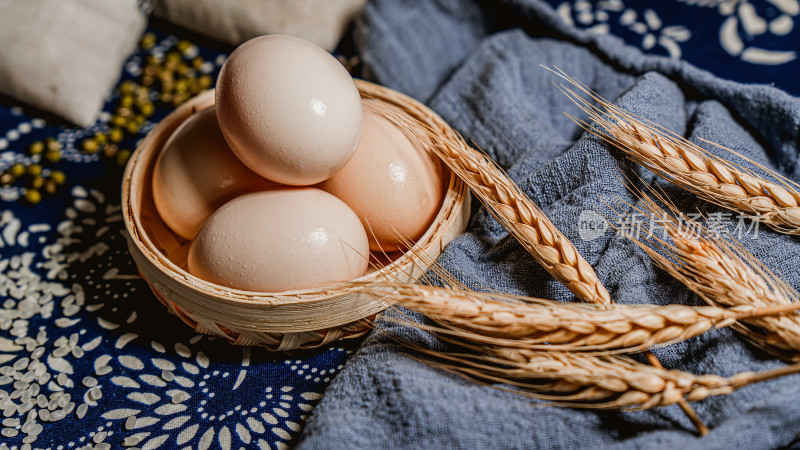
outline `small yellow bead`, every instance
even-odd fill
[[[64,173],[60,171],[51,171],[49,178],[51,180],[55,183],[60,185],[65,183],[64,182],[66,181],[66,177]]]
[[[129,80],[124,80],[120,85],[119,89],[120,93],[124,96],[133,93],[135,87],[135,83],[133,81]]]
[[[190,44],[185,50],[181,51],[182,56],[187,60],[193,58],[197,56],[199,52],[198,48],[193,44]]]
[[[123,117],[118,115],[114,115],[111,120],[112,124],[118,127],[124,127],[127,122],[127,120]]]
[[[27,173],[30,175],[35,177],[41,175],[42,171],[42,166],[39,164],[32,164],[27,167]]]
[[[131,95],[125,95],[120,98],[120,106],[124,107],[129,108],[134,104],[134,97]]]
[[[181,63],[177,66],[176,71],[176,73],[181,76],[189,76],[190,72],[190,71],[194,71],[185,63]]]
[[[106,143],[108,139],[108,137],[105,133],[101,132],[96,132],[94,135],[94,139],[99,143]]]
[[[44,185],[44,189],[46,193],[50,195],[54,195],[57,191],[57,184],[52,181],[47,181]]]
[[[192,61],[192,66],[195,70],[199,70],[201,67],[205,62],[205,60],[201,57],[195,57]]]
[[[134,121],[129,121],[131,122],[128,122],[125,128],[130,134],[134,134],[138,132],[141,127],[142,126]]]
[[[118,143],[124,138],[124,134],[122,130],[119,128],[112,128],[109,133],[109,137],[111,141],[111,142]]]
[[[142,115],[146,117],[151,117],[154,113],[154,107],[152,103],[145,103],[141,105],[140,104],[139,109]]]
[[[40,176],[36,176],[32,178],[31,182],[31,186],[36,189],[39,189],[43,187],[45,183],[45,181],[44,177]]]
[[[174,106],[178,106],[182,104],[188,100],[189,96],[186,92],[182,92],[175,95],[172,102]]]
[[[9,172],[6,172],[1,175],[0,176],[0,185],[9,185],[14,182],[15,178],[13,174]]]
[[[52,151],[55,150],[60,150],[62,149],[62,145],[59,141],[54,138],[47,138],[45,141],[47,149]]]
[[[150,103],[152,102],[149,88],[143,87],[137,94],[135,101],[136,106],[140,106],[143,104]]]
[[[38,190],[34,189],[27,189],[23,196],[24,200],[30,204],[33,205],[39,204],[42,198],[41,194]]]
[[[161,64],[163,60],[163,56],[159,55],[152,54],[147,56],[146,61],[147,65],[156,67],[160,65]]]
[[[19,163],[14,163],[10,168],[10,173],[16,178],[18,178],[22,176],[26,173],[26,169],[23,165]]]
[[[96,140],[92,138],[88,138],[83,141],[82,146],[84,152],[90,154],[96,153],[99,149],[99,145],[97,141]]]
[[[174,74],[178,67],[178,62],[170,60],[169,60],[164,63],[163,68],[166,72],[170,74]]]
[[[166,54],[166,61],[172,61],[176,63],[180,62],[182,58],[179,52],[171,51]]]
[[[127,162],[131,155],[131,152],[128,150],[120,150],[117,154],[117,162],[119,166],[124,166]]]
[[[145,50],[149,50],[153,48],[156,44],[156,36],[152,33],[147,32],[143,35],[140,43],[140,47]]]
[[[117,153],[118,149],[117,145],[113,144],[110,144],[104,148],[103,152],[106,157],[112,157]]]
[[[45,146],[43,142],[41,141],[36,141],[31,144],[29,148],[29,152],[31,155],[35,155],[43,153]]]
[[[56,163],[60,161],[62,156],[60,151],[48,151],[44,156],[46,160],[53,164]]]
[[[178,93],[184,93],[188,91],[189,83],[184,79],[180,79],[182,80],[178,80],[175,84],[175,91]]]
[[[163,83],[167,82],[171,83],[174,82],[174,72],[170,71],[170,70],[165,68],[161,70],[157,73],[157,77],[159,81]]]
[[[193,44],[190,42],[186,40],[179,40],[176,45],[176,49],[180,52],[184,52],[188,50]]]
[[[212,77],[209,75],[203,75],[198,78],[198,82],[201,88],[206,89],[210,87],[212,85],[213,81]]]
[[[193,95],[195,95],[199,93],[202,89],[197,79],[195,78],[189,80],[189,92]]]

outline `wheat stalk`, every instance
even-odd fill
[[[583,127],[622,151],[632,160],[674,184],[708,201],[727,209],[741,213],[761,222],[782,233],[796,235],[800,234],[800,186],[763,166],[717,144],[709,143],[747,160],[776,179],[777,183],[768,181],[742,166],[733,164],[709,153],[697,145],[665,129],[638,117],[612,104],[575,79],[569,76],[558,68],[554,72],[599,105],[595,105],[573,90],[562,85],[560,89],[600,127],[592,127],[586,122],[569,116]]]
[[[550,402],[551,405],[600,409],[640,410],[675,404],[684,400],[699,401],[711,396],[726,395],[741,387],[754,383],[800,372],[800,363],[761,373],[743,372],[727,378],[715,375],[700,375],[643,364],[623,356],[613,355],[588,355],[565,352],[553,352],[519,349],[498,349],[458,344],[469,350],[469,353],[446,353],[407,344],[423,354],[434,357],[437,361],[422,361],[476,381],[488,383],[502,383],[515,387],[511,392]]]
[[[800,303],[771,307],[740,306],[732,309],[711,306],[697,307],[678,305],[659,306],[653,305],[625,305],[613,304],[605,308],[589,304],[562,303],[550,300],[504,294],[495,294],[415,284],[385,283],[365,285],[363,291],[424,314],[436,322],[438,326],[414,325],[421,328],[474,342],[509,348],[522,348],[550,351],[599,351],[603,353],[640,351],[656,346],[688,339],[712,329],[730,326],[738,320],[785,314],[800,309]]]
[[[609,293],[599,280],[593,268],[578,252],[574,246],[552,223],[547,217],[495,163],[484,154],[466,145],[463,140],[440,139],[435,130],[421,130],[419,126],[409,126],[407,117],[389,105],[383,104],[382,115],[409,132],[417,135],[421,142],[432,142],[431,148],[450,169],[469,186],[471,190],[487,207],[491,214],[507,229],[547,272],[563,284],[581,300],[590,303],[607,304],[611,302]]]
[[[460,139],[453,141],[439,139],[436,130],[429,129],[422,131],[417,127],[408,126],[407,117],[387,105],[383,115],[398,126],[418,136],[422,141],[435,143],[431,147],[440,158],[464,181],[498,221],[508,230],[545,270],[569,289],[582,301],[604,305],[609,305],[611,301],[609,293],[599,280],[593,268],[577,251],[574,246],[552,223],[546,216],[493,161],[484,154],[469,147]],[[678,404],[696,425],[702,436],[708,431],[685,400]]]
[[[637,191],[642,206],[633,209],[658,222],[668,241],[652,234],[628,236],[643,249],[662,268],[689,288],[710,305],[763,307],[784,306],[797,304],[800,297],[796,291],[770,271],[753,255],[741,246],[730,242],[698,223],[694,223],[659,195],[659,199],[670,207],[672,214],[668,214],[655,200],[642,191]],[[735,328],[752,339],[758,344],[782,353],[790,352],[789,359],[800,359],[800,316],[795,314],[776,316],[765,316],[742,319],[748,325],[764,330],[766,334],[739,326]],[[626,208],[634,207],[626,204]]]

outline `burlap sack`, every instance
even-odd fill
[[[365,4],[367,0],[158,0],[153,14],[157,17],[226,43],[237,45],[256,36],[275,33],[293,35],[307,40],[329,51],[335,47],[351,19]]]
[[[94,123],[104,101],[119,78],[124,62],[134,49],[146,25],[146,19],[134,0],[0,0],[0,93],[45,111],[53,113],[82,126],[88,126]]]

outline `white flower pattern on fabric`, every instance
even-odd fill
[[[727,17],[720,28],[719,35],[720,42],[724,50],[729,54],[749,63],[765,65],[781,65],[797,59],[797,52],[766,49],[753,45],[746,45],[742,35],[748,40],[766,34],[771,34],[775,36],[786,36],[794,29],[794,19],[800,12],[800,3],[796,0],[765,0],[780,11],[779,15],[768,22],[760,16],[753,3],[746,0],[729,0],[719,4],[718,8],[721,15]]]
[[[254,352],[264,361],[266,350],[232,347],[217,339],[192,333],[188,328],[168,345],[141,335],[148,326],[141,321],[141,312],[160,311],[159,320],[173,320],[156,301],[138,306],[127,300],[143,284],[129,258],[120,248],[125,243],[119,204],[107,204],[104,193],[76,185],[71,191],[72,205],[65,210],[65,219],[55,227],[42,223],[27,225],[10,210],[0,211],[0,243],[5,251],[19,253],[7,258],[0,257],[0,297],[6,298],[0,310],[0,339],[0,442],[10,438],[24,446],[38,442],[49,423],[68,420],[86,420],[80,438],[42,448],[59,450],[90,445],[98,449],[111,448],[111,444],[153,449],[163,446],[189,445],[193,448],[283,448],[296,438],[320,393],[295,388],[299,383],[287,378],[272,380],[249,375]],[[327,366],[318,369],[310,359],[285,361],[306,368],[287,372],[307,381],[326,384],[337,369]],[[204,352],[215,347],[225,349],[214,354],[240,354],[236,361],[214,361]],[[329,352],[349,354],[343,347],[330,348]],[[42,252],[25,251],[33,242]],[[23,448],[0,443],[0,450]],[[55,326],[33,325],[47,319]],[[241,388],[246,395],[230,395]],[[78,266],[85,274],[73,271]]]
[[[688,41],[691,37],[691,32],[686,27],[679,25],[664,26],[663,22],[655,10],[647,8],[640,13],[633,9],[625,6],[622,0],[608,0],[594,3],[584,0],[578,0],[571,3],[565,2],[558,5],[556,9],[563,21],[569,25],[579,27],[592,34],[609,34],[611,30],[609,21],[616,20],[618,24],[637,34],[642,36],[640,45],[643,50],[649,51],[658,45],[665,50],[671,58],[678,59],[682,56],[680,44]]]
[[[90,183],[94,188],[77,185],[49,200],[57,209],[15,203],[26,193],[20,183],[4,184],[0,189],[0,214],[0,436],[0,450],[94,448],[98,450],[131,446],[150,449],[180,445],[192,448],[284,448],[297,438],[308,415],[336,369],[352,352],[340,346],[295,355],[316,377],[301,376],[263,349],[233,347],[222,340],[198,335],[163,308],[149,291],[128,254],[120,205],[106,200],[119,198],[120,169],[96,153],[83,152],[79,147],[84,138],[109,131],[112,115],[105,110],[96,125],[86,128],[56,127],[30,115],[22,107],[0,108],[0,175],[15,165],[41,164],[44,178],[57,168],[67,171],[71,180]],[[160,57],[180,39],[167,34],[151,50],[134,54],[124,66],[128,77],[140,74],[144,57]],[[55,137],[61,147],[59,165],[43,162],[41,153],[27,151],[31,140]],[[225,54],[206,50],[198,72],[213,75],[225,61]],[[135,136],[127,137],[120,145],[131,147],[169,110],[168,106],[145,122]]]
[[[678,0],[687,5],[702,8],[716,8],[723,19],[718,33],[720,46],[728,54],[750,64],[767,65],[780,65],[795,61],[798,56],[796,51],[764,48],[753,43],[760,35],[772,38],[788,36],[794,30],[796,17],[800,14],[800,0],[764,0],[759,4],[767,4],[762,9],[769,9],[771,18],[766,19],[756,6],[757,2],[746,0]],[[641,11],[626,6],[623,0],[607,0],[592,2],[585,0],[558,3],[556,10],[564,22],[592,34],[610,34],[614,32],[611,26],[612,21],[632,32],[642,36],[639,44],[644,51],[650,51],[659,46],[672,58],[679,59],[683,54],[681,46],[692,38],[691,29],[679,24],[665,25],[654,8],[646,8]]]

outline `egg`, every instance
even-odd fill
[[[351,159],[359,140],[363,119],[359,92],[347,71],[333,56],[315,45],[298,38],[280,35],[267,35],[250,40],[238,47],[228,58],[219,73],[216,90],[217,113],[223,134],[234,152],[251,170],[267,178],[286,185],[310,185],[327,179],[341,169]]]
[[[364,99],[364,122],[361,139],[354,156],[348,164],[333,177],[318,185],[318,187],[340,198],[352,208],[364,225],[369,237],[371,250],[391,252],[405,247],[404,242],[412,242],[420,238],[429,227],[439,211],[443,196],[442,172],[439,160],[427,153],[417,139],[413,140],[380,113],[379,100]]]
[[[208,216],[219,207],[231,199],[243,193],[267,189],[278,186],[278,184],[264,179],[249,169],[233,154],[222,135],[217,121],[215,108],[211,107],[190,116],[172,135],[166,143],[156,162],[152,180],[153,198],[159,214],[168,227],[185,239],[192,239]]]
[[[361,277],[366,271],[369,257],[366,232],[354,212],[343,202],[331,194],[311,187],[278,189],[242,195],[228,202],[211,215],[201,228],[189,247],[188,268],[190,273],[207,281],[239,290],[274,292],[310,288]]]

